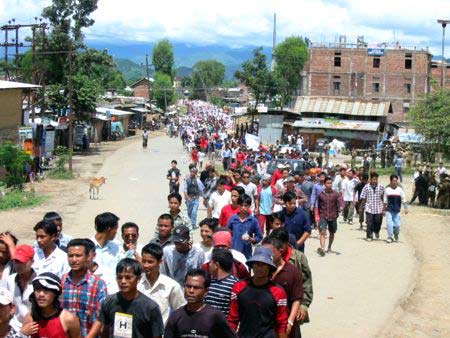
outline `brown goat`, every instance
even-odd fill
[[[98,195],[100,186],[106,183],[106,178],[102,176],[102,177],[99,178],[95,177],[91,178],[89,182],[90,187],[89,189],[90,195],[90,199],[98,199]]]

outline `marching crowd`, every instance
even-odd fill
[[[289,161],[280,164],[271,175],[267,163],[277,154],[262,145],[256,150],[248,150],[241,140],[229,138],[230,120],[226,113],[208,104],[194,101],[178,126],[178,132],[185,145],[206,153],[212,143],[211,159],[204,162],[193,156],[188,175],[183,178],[176,160],[172,161],[166,177],[169,185],[168,209],[157,218],[154,239],[142,239],[139,235],[139,225],[129,221],[121,222],[118,216],[108,212],[95,216],[92,238],[73,238],[63,231],[63,219],[55,212],[48,212],[33,228],[36,240],[34,245],[20,244],[12,232],[0,233],[0,337],[297,337],[301,336],[300,326],[310,321],[308,308],[313,300],[312,274],[304,250],[310,236],[315,230],[321,238],[317,253],[323,257],[332,252],[339,221],[352,224],[355,215],[361,230],[366,225],[366,241],[380,238],[381,223],[385,216],[387,224],[387,243],[398,241],[400,232],[400,209],[405,205],[405,194],[396,175],[391,175],[389,186],[379,185],[377,172],[337,165],[323,170],[318,166],[291,169]],[[207,217],[197,223],[197,215],[200,202],[206,207]],[[225,172],[217,170],[213,161],[221,159]],[[308,157],[304,150],[295,150],[292,156]],[[193,231],[200,231],[201,242],[194,242]],[[187,215],[181,210],[183,199],[187,207]],[[233,156],[234,143],[239,146]]]

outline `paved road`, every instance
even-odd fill
[[[335,249],[340,254],[331,254],[321,258],[314,252],[318,245],[318,238],[308,239],[306,252],[312,269],[315,293],[313,303],[310,310],[311,323],[303,327],[304,337],[331,337],[335,338],[366,337],[375,335],[388,319],[395,306],[408,289],[413,274],[415,261],[411,247],[403,242],[388,245],[383,240],[366,243],[363,239],[364,233],[347,224],[340,224],[336,239]],[[101,188],[99,200],[85,200],[80,206],[77,219],[71,220],[68,232],[74,235],[91,236],[93,232],[93,221],[96,214],[106,211],[114,212],[121,218],[121,222],[134,221],[141,226],[141,243],[145,243],[152,236],[158,215],[167,210],[167,201],[168,185],[165,176],[171,160],[176,158],[182,173],[186,173],[188,163],[186,154],[182,149],[180,140],[163,136],[151,140],[148,149],[142,150],[139,140],[116,151],[108,157],[99,173],[107,178],[107,184]],[[200,211],[199,220],[204,215],[204,211]],[[383,231],[382,238],[386,236]]]
[[[183,175],[187,172],[188,158],[182,148],[180,139],[170,138],[164,136],[149,140],[148,149],[143,149],[139,140],[115,151],[108,157],[97,175],[106,177],[106,184],[100,188],[99,200],[91,200],[87,198],[81,205],[78,214],[79,218],[72,221],[73,227],[70,231],[75,235],[92,235],[93,221],[96,215],[102,212],[111,211],[120,217],[120,224],[129,221],[137,223],[141,228],[140,233],[141,243],[146,243],[153,235],[158,216],[163,213],[168,211],[167,197],[168,193],[168,182],[165,178],[171,162],[175,158],[178,162]],[[199,219],[206,212],[200,210]]]

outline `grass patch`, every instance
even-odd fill
[[[380,176],[388,176],[392,174],[396,174],[396,172],[395,167],[387,167],[385,168],[377,168],[376,171]],[[413,175],[414,171],[414,168],[410,167],[412,168],[403,168],[402,173],[402,175]]]
[[[46,200],[46,196],[36,196],[35,193],[18,190],[13,190],[0,199],[0,210],[6,210],[16,208],[34,207],[42,203]]]
[[[53,169],[48,172],[48,177],[51,178],[55,179],[68,180],[73,179],[75,178],[75,174],[72,172],[67,170]]]

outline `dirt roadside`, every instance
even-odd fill
[[[417,261],[415,277],[410,283],[410,288],[392,313],[391,318],[379,332],[378,337],[398,338],[403,337],[450,337],[450,230],[450,217],[448,212],[442,212],[423,207],[413,206],[411,213],[404,218],[406,225],[403,230],[407,240],[414,248]],[[389,281],[389,275],[386,280]]]
[[[89,189],[88,182],[91,177],[96,175],[101,169],[106,158],[122,147],[139,141],[140,134],[117,142],[111,141],[98,144],[91,144],[91,151],[86,155],[76,154],[73,158],[73,167],[77,177],[71,180],[59,180],[46,178],[41,182],[35,184],[35,189],[36,193],[47,197],[46,202],[36,207],[14,209],[0,212],[0,217],[2,221],[0,231],[10,230],[25,243],[32,243],[34,240],[34,233],[32,228],[43,216],[47,211],[56,211],[62,214],[63,219],[66,224],[71,224],[73,219],[77,217],[78,208],[81,202],[89,198]],[[163,135],[164,131],[157,131],[150,134],[150,139]],[[31,188],[27,185],[26,189]]]

